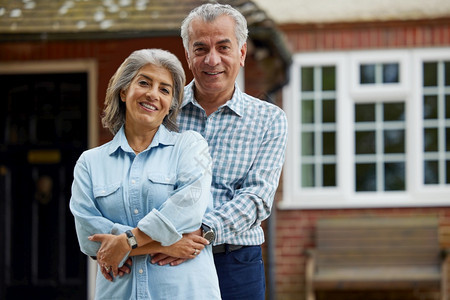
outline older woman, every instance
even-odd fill
[[[185,234],[200,229],[203,214],[211,204],[210,186],[211,182],[211,162],[206,141],[198,134],[192,131],[177,133],[176,119],[182,99],[185,76],[180,62],[172,53],[158,49],[147,49],[134,52],[125,60],[110,80],[106,96],[103,123],[114,135],[113,140],[99,147],[83,152],[75,167],[70,208],[74,216],[81,251],[90,256],[96,256],[99,263],[96,284],[96,299],[221,299],[211,249],[206,240],[197,234]],[[162,253],[189,260],[178,266],[162,266],[150,263],[150,257],[147,253]],[[119,268],[128,257],[132,257],[131,276],[117,276]]]

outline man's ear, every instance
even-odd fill
[[[189,57],[189,55],[188,51],[185,50],[185,57],[188,64],[189,69],[191,69],[191,65]]]
[[[247,43],[244,43],[240,50],[240,63],[241,67],[244,67],[245,66],[245,62],[247,50]]]

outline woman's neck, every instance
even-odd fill
[[[129,125],[125,125],[125,133],[128,143],[134,152],[137,154],[145,150],[151,143],[156,133],[157,129],[148,130],[144,130],[140,127],[134,127]]]

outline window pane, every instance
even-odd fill
[[[323,152],[322,150],[323,155],[332,155],[336,154],[335,144],[335,132],[323,132],[322,134]]]
[[[323,67],[322,72],[322,90],[326,91],[335,90],[335,67]]]
[[[359,131],[355,133],[355,154],[374,154],[375,152],[375,131]]]
[[[446,151],[450,151],[450,128],[447,127],[445,130],[446,136]]]
[[[403,130],[385,130],[384,133],[384,153],[405,153],[405,131]]]
[[[397,63],[393,63],[391,64],[384,64],[382,65],[383,75],[383,83],[398,83],[399,81],[399,64]]]
[[[450,162],[448,159],[446,162],[446,183],[449,184],[450,182]]]
[[[315,175],[314,170],[314,165],[310,164],[303,164],[302,167],[302,187],[313,187],[315,183],[314,182]]]
[[[323,167],[323,186],[336,186],[336,164],[324,164]]]
[[[371,122],[375,121],[375,105],[373,104],[358,104],[356,105],[355,106],[355,122]]]
[[[322,119],[323,123],[334,123],[336,120],[335,114],[336,116],[335,109],[335,100],[333,99],[331,100],[323,100],[322,103]]]
[[[425,161],[424,164],[424,183],[427,184],[435,184],[439,183],[438,163],[438,161]]]
[[[303,132],[302,135],[302,148],[301,146],[302,152],[302,156],[305,156],[314,155],[314,134],[311,132]]]
[[[373,64],[364,64],[360,65],[360,83],[363,84],[374,84],[375,82],[376,77],[375,74],[375,65]]]
[[[405,190],[405,164],[403,163],[385,163],[385,190],[388,191],[401,190]]]
[[[445,62],[444,65],[445,70],[445,74],[444,77],[445,75],[444,83],[445,81],[445,86],[450,86],[450,62]]]
[[[376,165],[374,164],[356,164],[356,191],[376,191]]]
[[[450,95],[446,95],[445,98],[445,117],[446,119],[450,119]]]
[[[309,124],[314,123],[314,101],[312,100],[304,100],[301,102],[302,106],[301,110],[302,109],[301,113],[302,117],[302,123],[305,124]]]
[[[314,67],[302,67],[301,70],[302,91],[313,91],[314,89],[314,78],[313,73],[314,75],[313,68]]]
[[[427,152],[436,152],[438,149],[438,129],[436,128],[425,128],[424,131],[424,151]]]
[[[426,86],[437,86],[437,63],[424,63],[423,85]]]
[[[384,112],[384,121],[401,121],[405,120],[405,110],[404,106],[406,106],[402,103],[386,103],[383,110]]]
[[[423,108],[424,114],[424,119],[437,119],[438,117],[438,99],[436,95],[431,95],[433,96],[424,96],[424,104]]]

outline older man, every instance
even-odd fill
[[[206,138],[213,161],[213,174],[212,191],[214,202],[214,209],[206,214],[203,220],[203,232],[208,233],[213,245],[214,258],[220,284],[223,299],[264,299],[265,289],[264,266],[261,251],[261,244],[265,241],[261,222],[269,217],[283,164],[287,137],[287,121],[284,112],[278,107],[248,95],[241,91],[235,82],[240,69],[245,63],[248,33],[246,20],[240,12],[228,5],[212,4],[205,4],[193,10],[182,23],[181,32],[187,61],[195,79],[185,87],[185,94],[178,122],[181,130],[194,130],[200,133]]]

